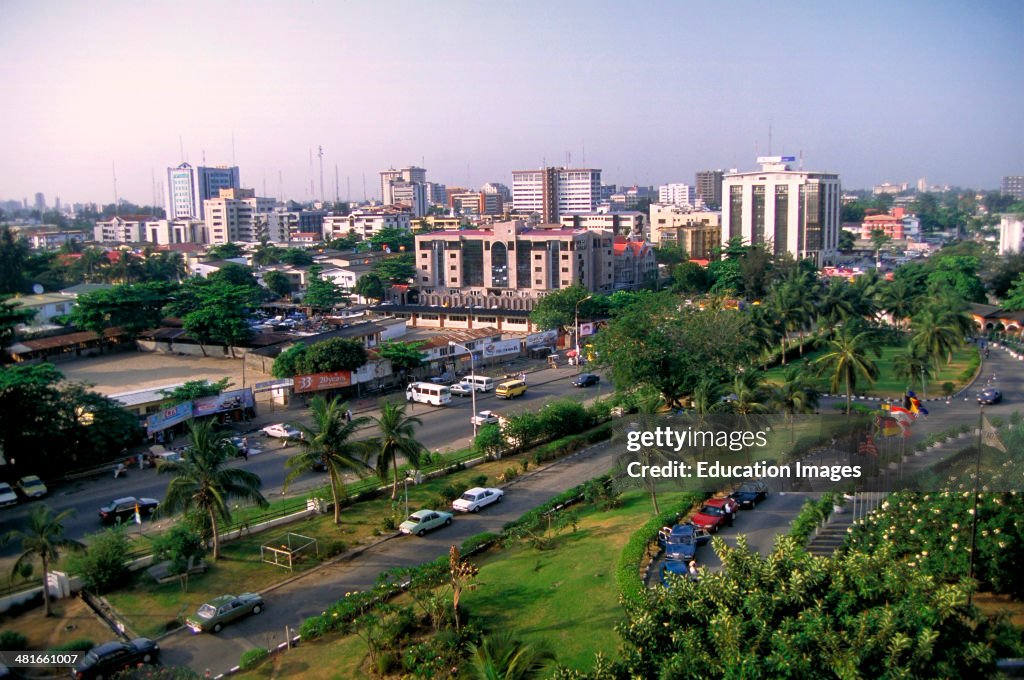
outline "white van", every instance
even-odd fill
[[[416,382],[411,384],[407,387],[406,394],[407,401],[425,403],[437,406],[441,406],[447,404],[451,401],[451,395],[449,387],[426,382]]]
[[[488,392],[494,389],[496,384],[494,379],[490,377],[477,375],[469,375],[462,378],[460,382],[467,385],[471,385],[477,392]]]

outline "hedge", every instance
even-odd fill
[[[620,593],[626,604],[637,605],[643,603],[644,584],[640,576],[640,566],[651,542],[655,540],[660,529],[665,526],[673,525],[695,505],[707,498],[705,493],[685,493],[670,509],[663,511],[649,520],[630,536],[629,540],[622,550],[616,570],[616,579]]]
[[[239,664],[240,670],[247,670],[255,666],[269,656],[269,649],[258,647],[246,651],[241,655]]]
[[[805,544],[817,525],[829,518],[832,512],[835,499],[835,495],[831,492],[825,492],[819,500],[810,499],[806,500],[798,514],[791,523],[789,535],[797,540],[801,545]]]

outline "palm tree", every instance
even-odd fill
[[[912,389],[916,380],[920,379],[923,389],[927,379],[931,377],[930,359],[914,346],[909,346],[906,351],[894,356],[893,361],[893,369],[895,377],[906,380],[908,390]]]
[[[535,644],[528,644],[513,638],[510,631],[500,631],[484,637],[479,644],[471,645],[471,675],[478,680],[529,680],[540,677],[549,663],[555,661],[555,656],[548,648]]]
[[[817,314],[819,325],[831,328],[835,328],[855,315],[856,309],[855,295],[848,284],[842,280],[834,279],[825,289],[819,301]]]
[[[269,244],[268,239],[263,237],[253,252],[252,257],[253,264],[258,265],[257,268],[276,263],[280,261],[279,257],[281,249],[274,245]]]
[[[931,361],[937,370],[941,362],[947,363],[952,359],[953,351],[962,343],[964,335],[963,327],[958,319],[961,314],[933,304],[920,312],[912,320],[913,335],[910,344],[910,348]]]
[[[10,541],[19,540],[23,551],[12,566],[11,579],[20,572],[25,564],[30,564],[30,560],[38,557],[42,564],[43,595],[45,616],[52,616],[51,605],[47,581],[50,564],[59,559],[61,549],[80,549],[84,547],[80,542],[64,538],[64,521],[75,515],[75,508],[70,508],[56,514],[46,505],[39,505],[30,510],[27,530],[10,530],[0,541],[0,545],[6,546]]]
[[[918,295],[907,281],[902,279],[896,279],[884,286],[881,292],[880,300],[882,309],[888,312],[895,326],[902,330],[907,320],[912,316],[915,309]]]
[[[787,337],[790,332],[801,330],[801,334],[806,319],[805,306],[805,301],[801,295],[798,287],[787,282],[774,287],[767,301],[770,312],[778,322],[781,339],[781,364],[786,365]]]
[[[791,429],[791,440],[794,435],[794,415],[812,413],[817,409],[819,401],[819,395],[811,380],[804,371],[796,367],[791,367],[784,373],[784,382],[772,389],[768,400],[769,406],[772,411],[784,414]]]
[[[297,426],[303,435],[299,442],[303,451],[287,459],[285,466],[289,471],[285,480],[285,489],[299,475],[321,465],[325,466],[329,476],[334,508],[334,524],[341,524],[341,501],[346,495],[344,476],[347,472],[354,472],[360,476],[373,472],[373,468],[366,462],[372,450],[366,441],[350,441],[356,429],[370,422],[367,417],[346,418],[348,406],[337,397],[329,401],[320,395],[311,399],[310,406],[313,419],[312,426]]]
[[[882,356],[873,330],[858,331],[845,324],[826,344],[826,352],[813,362],[823,373],[830,374],[830,390],[834,393],[844,386],[847,398],[847,414],[851,409],[853,391],[856,387],[858,378],[872,383],[880,375],[877,365],[868,355]]]
[[[415,468],[419,467],[421,454],[426,450],[415,438],[415,428],[423,424],[418,417],[406,416],[406,405],[387,402],[382,407],[380,417],[374,419],[380,430],[380,435],[368,442],[377,452],[376,473],[384,481],[388,475],[388,467],[393,469],[393,487],[391,499],[397,499],[398,473],[398,456],[402,456]]]
[[[270,505],[260,491],[262,481],[259,476],[249,471],[226,467],[233,446],[222,434],[214,432],[212,421],[189,423],[189,445],[180,461],[158,462],[158,472],[174,475],[167,488],[160,512],[166,514],[196,509],[207,517],[212,537],[213,559],[219,558],[219,522],[231,522],[230,499],[250,500],[261,508]]]

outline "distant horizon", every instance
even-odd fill
[[[0,35],[9,57],[0,68],[0,88],[9,103],[0,136],[0,192],[20,201],[42,191],[48,202],[112,204],[116,171],[118,198],[150,205],[169,168],[185,160],[194,165],[239,165],[242,185],[264,195],[303,202],[320,199],[319,145],[323,147],[323,198],[363,201],[379,197],[379,171],[413,165],[427,168],[427,181],[475,189],[490,181],[511,186],[512,170],[549,166],[601,168],[603,184],[654,186],[694,181],[694,172],[710,169],[756,170],[757,155],[803,155],[806,170],[837,173],[848,190],[868,189],[883,182],[998,190],[1002,176],[1024,174],[1024,142],[1019,115],[1024,99],[1017,47],[1024,22],[1024,3],[998,0],[980,5],[923,2],[823,5],[797,0],[764,6],[752,2],[707,6],[652,1],[629,8],[602,0],[530,1],[504,6],[463,1],[326,4],[278,2],[256,7],[238,0],[207,4],[192,1],[85,5],[65,0],[0,4]]]

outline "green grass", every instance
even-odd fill
[[[880,373],[879,379],[869,386],[865,384],[858,384],[855,394],[859,395],[883,397],[897,397],[903,394],[907,386],[905,380],[896,379],[893,368],[893,361],[895,356],[904,352],[907,344],[898,346],[887,346],[882,348],[881,358],[871,357],[878,366]],[[930,397],[942,395],[941,385],[946,382],[953,382],[958,390],[965,384],[958,378],[969,365],[972,357],[977,355],[977,347],[966,345],[955,351],[952,362],[941,367],[937,377],[929,379],[927,385],[927,393]],[[782,384],[787,369],[793,366],[808,365],[825,353],[826,349],[819,349],[805,354],[804,359],[792,361],[786,366],[775,366],[764,373],[767,383]],[[815,386],[822,392],[831,392],[828,378],[819,378]],[[912,388],[920,395],[922,392],[919,379]]]

